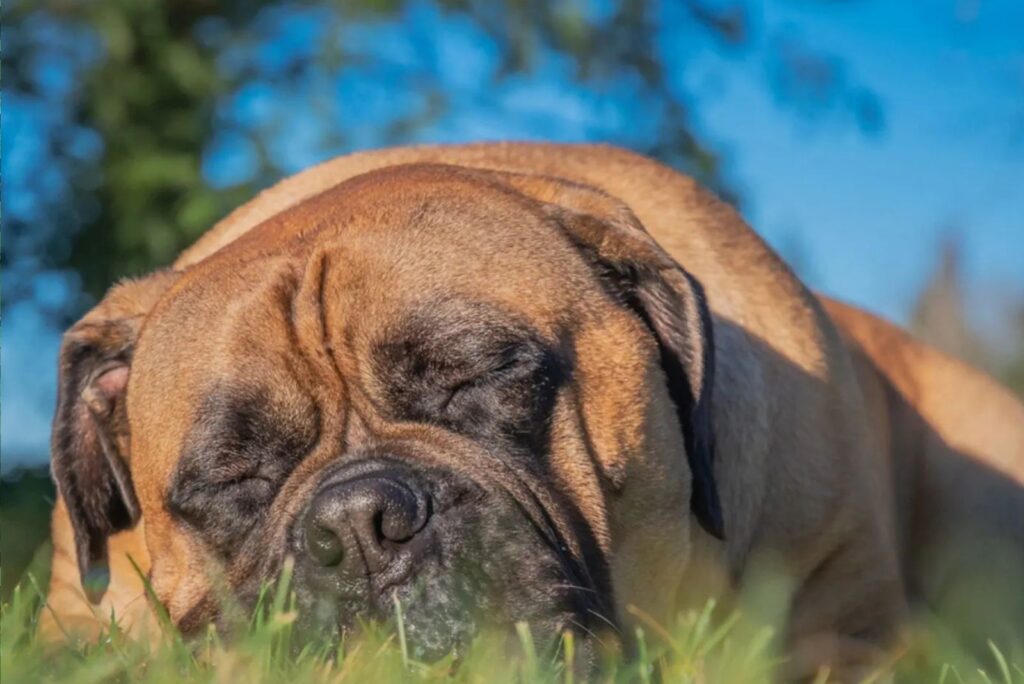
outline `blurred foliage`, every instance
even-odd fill
[[[0,600],[9,600],[14,587],[32,560],[37,550],[49,536],[50,513],[55,499],[55,488],[46,467],[16,472],[0,480],[0,558],[2,562],[0,573]]]
[[[1011,327],[1014,332],[1015,348],[1014,352],[1007,355],[996,375],[1020,396],[1024,398],[1024,301],[1019,301],[1010,322]]]
[[[626,0],[614,3],[465,0],[349,0],[344,2],[164,0],[9,0],[2,7],[5,109],[21,114],[5,121],[3,287],[8,302],[38,296],[32,277],[44,272],[65,279],[71,302],[57,298],[48,305],[61,321],[77,314],[116,279],[164,265],[208,227],[263,186],[303,166],[350,149],[423,140],[438,122],[488,98],[488,88],[533,78],[545,70],[561,69],[562,80],[589,93],[615,123],[602,137],[650,154],[694,175],[732,199],[714,147],[693,125],[696,96],[680,77],[686,65],[709,41],[720,51],[741,51],[752,42],[751,14],[757,3],[737,2]],[[837,58],[813,51],[792,37],[782,37],[768,74],[782,99],[805,111],[837,107],[849,110],[866,131],[881,126],[880,110],[870,92],[852,82]],[[438,62],[454,58],[443,50],[450,26],[496,55],[483,89],[474,84],[459,88],[441,77]],[[389,87],[392,104],[382,116],[358,123],[360,106],[372,110],[372,97],[360,98],[360,86],[371,82]],[[243,162],[244,171],[212,182],[209,170],[219,154]],[[37,136],[43,144],[11,159],[9,136]],[[424,30],[424,16],[435,24]]]
[[[968,320],[962,272],[962,246],[956,238],[948,237],[940,246],[937,262],[933,271],[923,288],[915,304],[910,323],[911,329],[922,339],[946,353],[976,365],[984,365],[987,359],[983,344]]]
[[[1012,296],[996,304],[1003,321],[997,342],[980,334],[967,303],[971,299],[966,291],[963,275],[963,243],[956,233],[952,233],[939,245],[935,265],[916,300],[911,316],[910,329],[919,338],[944,352],[984,370],[1002,382],[1019,396],[1024,398],[1024,298]]]

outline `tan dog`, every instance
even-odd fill
[[[120,285],[65,336],[52,464],[61,496],[54,518],[55,561],[45,631],[92,623],[113,611],[137,631],[151,615],[125,554],[140,564],[176,624],[188,631],[217,618],[216,592],[228,587],[244,600],[294,555],[300,604],[340,630],[355,616],[390,610],[391,591],[406,605],[412,639],[425,657],[458,647],[490,616],[499,621],[527,620],[550,632],[628,623],[631,605],[662,621],[709,565],[737,583],[758,554],[773,556],[795,582],[789,634],[797,660],[854,667],[892,643],[909,604],[929,586],[922,561],[952,523],[1024,541],[1024,408],[995,383],[857,310],[815,298],[734,212],[691,180],[648,159],[609,147],[511,144],[383,150],[339,158],[281,182],[223,220],[166,271]]]

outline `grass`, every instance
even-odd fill
[[[97,682],[223,682],[301,684],[308,682],[477,682],[489,684],[505,682],[574,684],[583,680],[581,645],[567,637],[554,649],[544,649],[525,624],[517,626],[512,650],[503,639],[481,638],[457,666],[452,658],[434,663],[417,663],[410,655],[399,605],[391,625],[370,625],[360,637],[331,646],[294,651],[292,635],[296,618],[285,583],[266,590],[262,607],[227,641],[211,631],[186,641],[167,627],[156,644],[133,642],[113,624],[99,643],[53,647],[35,639],[35,625],[44,607],[42,593],[49,576],[49,548],[46,523],[52,503],[52,484],[46,472],[28,473],[0,486],[0,683],[68,682],[74,684]],[[777,627],[789,596],[787,584],[766,571],[759,581],[748,583],[734,611],[711,603],[681,614],[669,625],[660,625],[639,612],[631,615],[639,626],[633,658],[628,659],[613,651],[603,654],[596,680],[610,683],[691,682],[704,684],[771,681],[784,663],[777,642]],[[1024,594],[1024,562],[993,548],[977,548],[968,553],[961,548],[962,555],[983,559],[993,568],[1018,568],[1014,581],[984,578],[949,595],[941,620],[931,615],[920,615],[911,632],[910,646],[902,657],[875,673],[872,682],[1024,684],[1024,624],[1015,631],[1000,630],[992,611],[1024,603],[1024,596],[1000,596],[992,587],[1006,584]],[[971,633],[971,647],[958,634]]]
[[[166,624],[154,644],[133,642],[113,623],[98,643],[55,646],[38,642],[33,632],[44,603],[41,591],[48,564],[42,551],[2,607],[0,618],[0,680],[5,684],[25,682],[150,682],[156,684],[185,681],[302,684],[306,682],[465,682],[494,683],[509,682],[574,684],[588,677],[577,666],[578,644],[569,634],[553,649],[539,649],[527,624],[517,625],[511,649],[507,639],[480,638],[458,663],[451,657],[432,663],[415,662],[407,648],[400,606],[396,604],[396,619],[386,625],[367,625],[360,636],[335,645],[297,649],[291,637],[296,618],[286,581],[267,588],[251,617],[229,641],[212,630],[186,641]],[[698,683],[771,682],[782,662],[765,605],[784,605],[778,586],[768,582],[748,594],[737,611],[725,611],[709,601],[702,609],[683,612],[672,625],[658,625],[636,610],[636,649],[631,659],[611,650],[600,657],[600,669],[588,676],[602,682],[663,682]],[[908,653],[865,680],[873,682],[916,682],[1006,684],[1024,682],[1024,651],[1021,644],[990,644],[976,653],[961,646],[939,622],[925,620],[916,627]],[[829,681],[825,671],[815,681]]]

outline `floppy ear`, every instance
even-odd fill
[[[700,524],[712,535],[724,539],[724,520],[713,470],[714,440],[711,405],[714,365],[714,352],[712,319],[701,284],[654,241],[625,204],[593,188],[547,177],[503,174],[507,182],[522,193],[541,202],[545,212],[562,225],[575,244],[588,258],[613,296],[630,308],[641,318],[657,341],[670,395],[676,406],[692,477],[691,509]]]
[[[128,433],[125,399],[135,341],[145,316],[177,275],[167,272],[160,272],[142,280],[124,282],[112,289],[102,302],[65,333],[60,351],[57,406],[51,435],[51,468],[58,490],[65,502],[73,530],[82,586],[90,600],[97,604],[102,597],[109,581],[107,561],[107,539],[113,533],[133,527],[141,516],[129,470]]]

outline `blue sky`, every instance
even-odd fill
[[[954,229],[962,238],[973,315],[997,333],[1001,298],[1009,292],[1024,294],[1024,1],[964,0],[817,2],[774,0],[760,6],[752,27],[760,37],[749,51],[723,52],[708,45],[690,45],[685,31],[664,30],[664,51],[684,46],[693,54],[676,77],[700,98],[694,122],[725,155],[727,177],[741,193],[749,222],[781,251],[805,264],[804,277],[814,286],[902,321],[936,258],[936,240]],[[349,74],[317,86],[339,96],[316,104],[337,108],[350,140],[372,147],[374,125],[397,109],[425,105],[402,91],[403,78],[439,78],[458,104],[452,114],[416,135],[422,141],[516,138],[599,140],[624,126],[644,130],[643,107],[615,107],[616,92],[597,95],[569,83],[570,66],[553,60],[538,75],[489,88],[495,50],[467,21],[449,20],[439,32],[437,13],[424,3],[406,17],[422,29],[390,27],[348,35],[349,46],[363,45],[387,57],[369,76]],[[30,305],[4,308],[2,359],[0,438],[5,472],[25,456],[45,458],[54,389],[58,335]],[[886,124],[878,134],[864,134],[839,111],[804,117],[778,101],[767,75],[768,40],[777,35],[795,35],[808,45],[841,56],[848,78],[871,89],[879,98]],[[316,135],[303,90],[288,98],[255,84],[227,102],[221,115],[237,121],[258,121],[275,108],[288,108],[290,128],[274,150],[284,168],[296,170],[318,160]],[[230,184],[246,177],[254,162],[244,140],[227,136],[210,145],[204,169],[212,183]],[[300,49],[318,29],[316,11],[280,22],[290,49]],[[10,137],[18,112],[4,119],[4,167],[19,153],[31,154],[31,124],[18,129],[21,143]],[[259,57],[272,63],[279,55],[270,52]]]
[[[828,12],[809,12],[809,3],[769,3],[763,15],[766,25],[791,26],[810,42],[844,56],[850,72],[879,95],[887,124],[878,137],[865,137],[848,127],[841,130],[797,120],[774,106],[755,58],[733,72],[728,91],[702,111],[702,122],[733,150],[731,172],[750,198],[746,211],[750,222],[774,243],[783,247],[791,233],[799,235],[806,247],[812,284],[902,321],[933,263],[936,239],[953,228],[962,234],[969,284],[978,300],[991,290],[1024,290],[1024,2],[980,2],[973,22],[957,22],[954,2],[902,2],[838,3]]]

